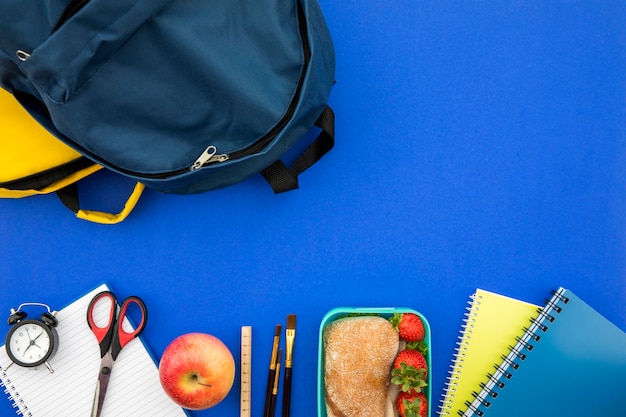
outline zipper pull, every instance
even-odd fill
[[[22,50],[17,50],[16,53],[16,55],[19,60],[24,62],[25,61],[30,57],[30,53],[27,52]]]
[[[217,148],[213,145],[211,145],[205,149],[205,150],[192,165],[189,170],[194,171],[212,162],[222,162],[228,160],[229,158],[227,154],[223,154],[217,155]]]

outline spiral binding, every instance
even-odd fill
[[[463,335],[471,336],[473,327],[476,321],[477,311],[481,303],[481,296],[473,293],[470,297],[463,320],[453,356],[453,360],[445,383],[445,392],[455,393],[458,382],[459,370],[464,362],[469,342],[469,340],[463,340]],[[440,416],[450,416],[452,411],[451,402],[452,404],[452,397],[446,398],[445,396],[441,399],[438,412]]]
[[[488,372],[487,376],[491,383],[501,389],[504,388],[505,384],[505,383],[495,378],[493,374],[489,373]],[[485,384],[483,383],[481,383],[481,388],[485,388]]]
[[[473,416],[474,414],[480,417],[484,416],[484,412],[477,408],[480,406],[473,403],[466,402],[467,407],[468,405],[468,409],[464,414],[463,412],[459,410],[458,413],[459,416],[463,416],[466,415],[467,411],[471,412]],[[482,404],[482,403],[483,402],[479,403]]]
[[[502,363],[494,366],[497,371],[493,374],[488,374],[489,380],[486,384],[481,385],[482,389],[480,393],[474,393],[475,398],[473,402],[467,402],[468,409],[465,413],[459,412],[459,416],[470,417],[475,415],[481,417],[485,415],[485,409],[488,409],[491,405],[489,398],[496,398],[506,385],[506,381],[514,377],[515,373],[522,365],[521,362],[527,359],[527,353],[533,350],[535,344],[541,341],[541,335],[549,330],[550,324],[556,320],[556,316],[561,312],[563,308],[561,304],[567,304],[570,300],[562,294],[566,291],[562,288],[557,291],[552,291],[552,295],[551,299],[545,301],[545,308],[539,309],[537,317],[531,320],[531,324],[528,328],[524,328],[524,332],[523,336],[516,339],[517,342],[515,346],[510,346],[508,354],[502,356]]]
[[[0,366],[0,387],[4,388],[4,393],[7,397],[12,403],[12,407],[17,409],[16,412],[17,415],[21,415],[25,417],[32,417],[32,413],[29,411],[27,406],[17,392],[10,378],[6,372],[7,367]]]

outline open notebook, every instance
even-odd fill
[[[497,362],[497,368],[488,382],[462,416],[503,417],[549,416],[554,417],[624,417],[626,413],[626,398],[623,381],[626,376],[626,333],[616,326],[569,290],[560,287],[551,298],[517,343],[509,351],[505,358]]]
[[[108,289],[105,283],[59,311],[57,331],[59,336],[59,349],[49,361],[55,372],[51,373],[42,365],[36,368],[23,368],[16,365],[8,366],[11,362],[6,352],[5,346],[0,347],[0,381],[10,399],[16,408],[16,413],[33,417],[63,416],[67,415],[82,416],[90,415],[92,407],[100,363],[100,352],[97,340],[86,323],[86,313],[89,302],[95,294]],[[133,340],[123,349],[115,363],[103,408],[102,417],[130,417],[143,416],[166,417],[180,417],[188,415],[185,410],[179,407],[169,399],[162,389],[159,380],[157,365],[140,337]]]
[[[453,361],[449,372],[448,379],[439,412],[439,416],[455,416],[467,408],[466,402],[470,402],[474,399],[473,392],[480,390],[480,385],[488,382],[487,372],[494,370],[493,365],[499,362],[501,355],[506,354],[511,346],[516,343],[516,337],[522,336],[524,327],[530,325],[530,320],[538,314],[538,306],[515,299],[481,289],[477,289],[471,297]]]

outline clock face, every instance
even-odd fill
[[[50,329],[41,322],[33,320],[26,320],[19,323],[13,328],[8,336],[7,347],[12,360],[18,364],[24,366],[35,366],[45,362],[52,352],[54,340]]]

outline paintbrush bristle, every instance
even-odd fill
[[[291,329],[292,330],[296,328],[296,316],[295,314],[291,314],[287,316],[287,329]]]
[[[277,326],[276,324],[275,332],[275,336],[280,336],[282,329],[282,325],[278,324]]]

